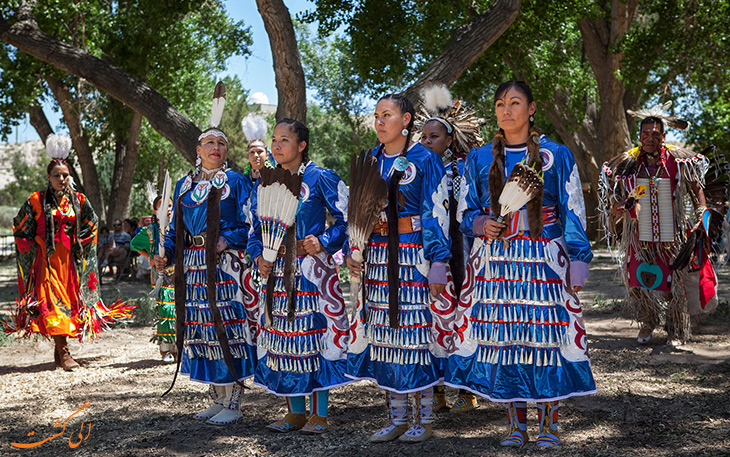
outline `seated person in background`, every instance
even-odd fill
[[[112,236],[114,243],[114,247],[111,247],[106,253],[101,265],[102,268],[108,265],[108,263],[121,263],[125,259],[130,248],[131,236],[122,229],[122,222],[118,219],[116,219],[113,224],[113,231]]]
[[[111,235],[108,227],[104,226],[100,228],[98,239],[97,250],[97,254],[99,259],[104,259],[107,250],[113,246],[113,239]]]

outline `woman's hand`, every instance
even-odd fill
[[[484,226],[484,232],[485,236],[491,240],[497,239],[507,225],[508,219],[507,219],[502,223],[498,223],[496,219],[489,218],[485,221]]]
[[[572,287],[574,293],[576,293],[580,292],[583,288],[583,286],[582,286],[577,285]]]
[[[216,253],[219,255],[228,248],[228,246],[227,242],[223,236],[219,236],[219,237],[216,244]]]
[[[362,274],[363,262],[358,262],[352,259],[349,255],[346,259],[346,263],[349,269],[351,276],[357,279],[361,278]]]
[[[167,265],[168,264],[168,260],[166,257],[162,257],[156,254],[152,260],[152,262],[157,272],[162,272]]]
[[[430,292],[433,297],[438,297],[444,290],[446,286],[446,284],[429,284],[429,288]]]
[[[303,241],[303,245],[305,250],[307,254],[313,256],[324,250],[320,241],[316,236],[312,235],[307,235]]]
[[[272,272],[273,268],[273,263],[263,259],[263,255],[256,258],[256,262],[260,273],[263,278],[268,278]]]

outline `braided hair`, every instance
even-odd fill
[[[394,169],[388,184],[388,204],[387,208],[388,228],[388,280],[389,302],[389,322],[391,328],[399,328],[398,315],[399,277],[398,258],[399,246],[398,217],[400,197],[399,185],[406,170],[401,171]],[[386,94],[377,101],[388,100],[396,105],[402,115],[410,113],[410,121],[406,128],[407,132],[405,144],[401,154],[405,158],[411,141],[415,117],[415,109],[411,101],[406,97],[400,94]],[[384,153],[384,145],[381,145],[378,154]]]

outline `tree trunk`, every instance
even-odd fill
[[[482,54],[502,35],[518,16],[522,0],[497,0],[493,6],[469,22],[457,28],[452,37],[440,54],[414,83],[403,92],[415,105],[420,98],[420,90],[428,82],[440,82],[448,86],[454,83],[471,65]]]
[[[54,133],[52,128],[40,105],[36,103],[28,107],[30,122],[40,137],[44,145],[49,135]],[[82,181],[71,161],[67,161],[70,173],[74,181],[76,190],[82,193],[86,194],[86,192]]]
[[[595,18],[585,17],[579,23],[585,51],[593,71],[597,83],[601,109],[598,113],[596,128],[596,138],[600,138],[591,151],[597,164],[601,164],[616,155],[627,149],[631,145],[624,103],[625,89],[624,84],[619,75],[623,53],[614,51],[617,44],[629,30],[638,4],[638,0],[611,0],[610,20],[600,17]]]
[[[79,113],[75,106],[70,90],[64,83],[52,77],[46,77],[45,79],[62,112],[64,120],[68,128],[79,162],[83,176],[85,192],[100,221],[105,221],[104,201],[98,173],[91,148],[88,139],[83,130]]]
[[[139,152],[142,117],[140,113],[132,111],[127,130],[118,132],[115,144],[115,160],[112,178],[108,212],[110,222],[116,219],[123,220],[129,216],[130,204],[134,173]]]
[[[56,68],[85,79],[102,91],[123,103],[146,118],[154,129],[173,144],[180,153],[191,163],[195,162],[195,148],[200,130],[184,115],[177,110],[160,94],[148,85],[119,68],[78,48],[58,40],[42,31],[26,11],[27,7],[23,5],[18,16],[19,20],[11,25],[0,15],[0,40]]]
[[[278,105],[276,115],[277,121],[286,118],[291,118],[302,122],[306,122],[306,91],[305,80],[295,33],[289,11],[282,0],[256,0],[257,5],[270,41],[278,96]]]

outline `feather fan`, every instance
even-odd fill
[[[225,86],[223,82],[219,81],[215,86],[213,99],[210,118],[210,127],[218,127],[220,124],[225,105]]]
[[[388,192],[387,185],[380,173],[377,161],[374,156],[367,151],[363,150],[358,154],[353,154],[351,162],[350,177],[350,194],[348,208],[348,233],[353,260],[363,262],[368,240],[379,220],[379,216],[386,203]],[[356,304],[360,283],[359,279],[351,278],[351,296]]]
[[[279,167],[274,169],[265,168],[261,169],[261,175],[257,192],[257,212],[261,227],[264,260],[273,263],[276,259],[279,249],[288,229],[295,221],[298,206],[301,187],[300,179],[297,175],[293,175],[287,170]]]
[[[169,224],[168,216],[169,210],[169,202],[172,195],[172,186],[169,171],[166,171],[165,178],[163,184],[161,196],[160,205],[156,212],[156,216],[158,221],[159,231],[159,240],[158,253],[163,256],[165,252],[165,237]],[[158,272],[155,288],[150,292],[149,296],[153,297],[157,296],[163,282],[165,274],[164,272]]]
[[[527,203],[540,193],[544,184],[543,180],[533,168],[532,168],[519,163],[514,166],[499,198],[499,203],[501,207],[500,215],[496,222],[502,223],[505,216],[513,212],[518,211]]]

